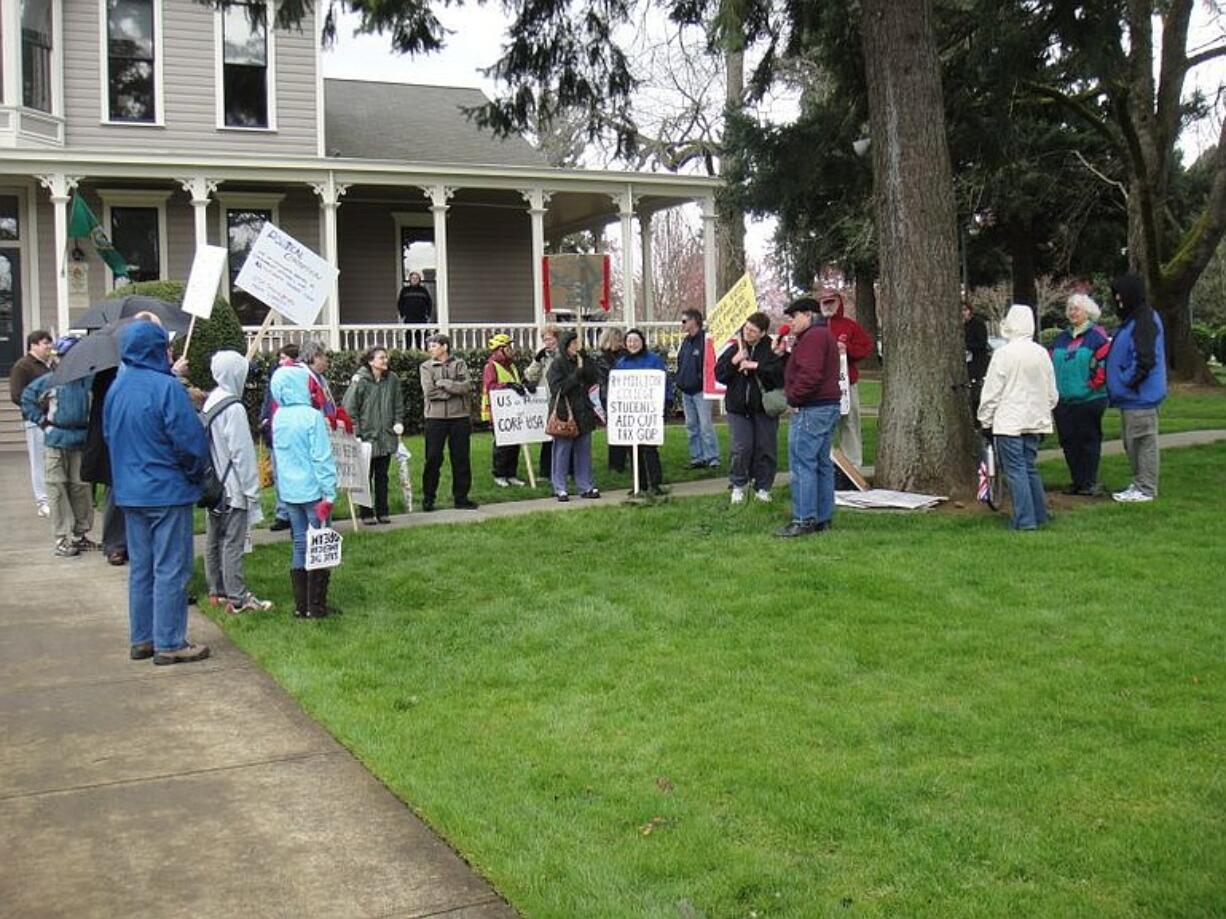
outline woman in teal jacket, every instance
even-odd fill
[[[289,365],[276,370],[270,382],[270,391],[279,408],[273,418],[273,448],[277,473],[277,493],[288,509],[292,533],[293,548],[290,574],[295,600],[295,615],[304,618],[322,618],[327,612],[326,603],[330,569],[305,571],[307,530],[312,525],[324,526],[329,519],[336,493],[337,473],[327,426],[323,415],[311,405],[308,371],[300,365]]]
[[[391,457],[396,453],[399,437],[403,432],[403,396],[397,375],[388,369],[388,352],[382,348],[374,348],[362,356],[360,367],[343,399],[344,408],[352,420],[357,438],[372,445],[371,478],[375,508],[360,507],[361,520],[366,524],[390,523],[388,499],[388,473]]]
[[[1068,298],[1066,309],[1069,326],[1058,335],[1050,348],[1060,401],[1054,411],[1054,421],[1071,477],[1071,485],[1064,490],[1065,494],[1095,497],[1105,493],[1097,479],[1102,444],[1102,420],[1107,404],[1105,360],[1110,348],[1110,339],[1096,323],[1102,313],[1094,300],[1083,294],[1074,294]]]

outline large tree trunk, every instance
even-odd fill
[[[1208,385],[1218,385],[1218,382],[1198,348],[1192,335],[1189,303],[1191,291],[1182,287],[1165,287],[1159,286],[1151,301],[1160,314],[1163,322],[1167,359],[1170,378]]]
[[[1011,262],[1012,302],[1038,308],[1038,296],[1035,272],[1035,243],[1031,225],[1019,220],[1009,224],[1007,235]]]
[[[876,473],[877,484],[893,489],[962,496],[973,490],[972,433],[965,392],[953,386],[965,377],[960,316],[955,206],[930,0],[863,0],[862,33],[869,101],[876,219],[882,286],[883,339],[885,366]]]
[[[879,338],[879,329],[874,278],[868,271],[856,271],[854,278],[856,307],[856,320],[872,338],[875,345]],[[881,366],[875,347],[873,353],[859,363],[861,368],[875,368]]]
[[[745,237],[744,212],[732,199],[732,195],[722,192],[716,195],[717,284],[717,296],[721,296],[738,280],[745,270]],[[725,132],[729,118],[738,115],[744,108],[744,52],[738,49],[723,52],[726,73],[725,96]],[[726,150],[720,172],[727,174],[732,171],[732,155]]]

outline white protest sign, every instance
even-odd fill
[[[373,507],[374,502],[370,487],[370,472],[372,456],[372,445],[368,442],[358,442],[360,454],[358,464],[358,474],[360,478],[359,482],[349,490],[351,504],[367,507]]]
[[[314,252],[268,221],[263,227],[234,284],[258,299],[296,325],[309,326],[314,324],[338,274],[337,270]]]
[[[642,370],[615,370],[610,373],[608,389],[608,443],[615,445],[660,445],[664,443],[664,410],[666,383],[665,371],[646,369]]]
[[[506,446],[544,442],[553,440],[545,431],[549,410],[549,398],[544,392],[528,393],[526,399],[511,389],[499,389],[490,391],[490,405],[496,446]]]
[[[226,265],[227,249],[219,246],[204,245],[197,249],[185,291],[181,307],[184,312],[205,320],[210,318],[221,278]]]
[[[839,378],[840,398],[840,415],[848,415],[850,412],[850,394],[849,367],[846,353],[840,352]]]
[[[331,527],[308,527],[306,536],[307,540],[305,570],[312,570],[334,568],[341,564],[343,536]]]
[[[363,452],[362,445],[353,434],[339,429],[330,432],[330,438],[338,476],[337,488],[349,490],[366,490],[369,480],[369,449]]]

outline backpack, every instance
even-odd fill
[[[236,396],[226,396],[201,417],[209,444],[209,450],[206,457],[201,482],[202,494],[196,505],[216,513],[220,513],[225,499],[225,481],[229,474],[233,465],[233,460],[229,461],[219,478],[213,460],[213,444],[211,430],[214,421],[229,407],[242,401]]]

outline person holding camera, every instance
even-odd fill
[[[726,387],[725,400],[731,443],[730,483],[732,504],[742,504],[746,497],[746,489],[752,479],[755,498],[761,502],[768,502],[777,470],[778,417],[767,413],[762,402],[765,392],[778,389],[783,385],[783,363],[773,349],[769,334],[770,320],[763,312],[754,312],[744,323],[735,346],[726,348],[716,363],[715,378]]]

